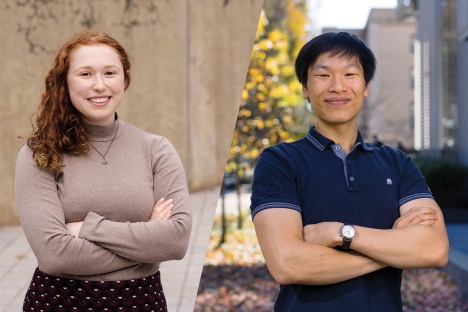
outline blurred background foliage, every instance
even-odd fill
[[[302,97],[301,85],[295,77],[294,62],[296,56],[306,40],[307,4],[305,0],[284,0],[280,1],[266,1],[259,22],[249,68],[243,93],[227,164],[226,172],[241,183],[247,183],[251,180],[252,170],[256,163],[261,152],[267,147],[282,142],[290,142],[303,137],[314,120],[314,114],[308,110]]]
[[[413,159],[423,175],[435,199],[441,208],[457,208],[468,207],[468,194],[466,190],[468,189],[468,167],[458,162],[442,158],[416,157]]]

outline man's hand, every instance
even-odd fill
[[[381,230],[363,227],[355,225],[357,235],[351,244],[351,248],[356,251],[366,255],[373,259],[386,263],[391,266],[402,269],[409,268],[417,268],[440,267],[445,266],[448,260],[448,253],[449,245],[442,212],[436,202],[430,198],[418,198],[403,204],[400,208],[400,217],[395,224],[393,229],[385,230]],[[437,215],[437,220],[434,215]]]
[[[153,209],[150,217],[148,221],[148,222],[160,220],[168,220],[172,213],[174,206],[172,203],[172,199],[166,200],[163,199],[165,198],[161,198],[155,205]]]
[[[386,264],[353,251],[345,252],[322,246],[330,244],[336,246],[342,242],[339,232],[342,223],[336,222],[326,222],[319,224],[307,226],[305,230],[307,240],[321,241],[321,245],[304,241],[301,214],[296,210],[284,208],[269,208],[258,212],[254,218],[255,229],[261,249],[270,272],[277,282],[284,285],[289,284],[324,285],[332,284],[344,281],[373,272],[387,266]],[[337,243],[327,242],[328,237],[335,235]],[[308,237],[309,229],[311,233],[319,231],[322,235]]]
[[[321,223],[306,225],[303,229],[303,238],[305,242],[314,244],[326,247],[334,247],[342,244],[342,238],[340,234],[340,229],[343,223],[335,222],[321,222]]]
[[[303,238],[305,242],[315,244],[326,247],[333,247],[341,245],[342,239],[339,232],[341,227],[344,224],[337,222],[321,222],[321,223],[306,225],[303,229]],[[432,225],[439,218],[435,209],[427,207],[413,207],[396,220],[392,228],[395,229],[417,224],[428,225]]]
[[[396,229],[401,228],[412,225],[420,224],[425,225],[430,225],[434,224],[439,217],[436,210],[432,208],[426,207],[413,207],[409,209],[409,210],[396,220],[392,228],[392,229]]]

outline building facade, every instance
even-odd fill
[[[468,123],[466,122],[468,119],[468,88],[464,86],[468,83],[468,2],[465,0],[457,0],[457,47],[458,51],[457,58],[458,65],[457,63],[458,72],[457,76],[458,84],[458,127],[457,138],[458,148],[457,157],[459,161],[467,165],[468,165]]]
[[[405,0],[399,0],[397,11],[401,18],[412,16],[417,17],[417,33],[414,45],[415,66],[414,75],[415,80],[414,131],[415,148],[420,151],[420,155],[457,159],[466,163],[461,156],[460,151],[465,149],[466,140],[461,119],[464,110],[463,101],[463,88],[459,88],[467,78],[462,65],[465,58],[463,54],[463,26],[463,20],[467,21],[466,12],[466,5],[465,1],[449,0],[429,0],[425,1]]]

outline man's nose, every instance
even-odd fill
[[[345,83],[344,77],[336,76],[334,76],[331,82],[329,89],[330,92],[339,92],[337,93],[343,92],[347,90],[346,81]]]

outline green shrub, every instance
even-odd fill
[[[418,157],[414,159],[414,161],[421,171],[436,200],[440,207],[445,208],[468,207],[468,167],[460,163],[446,159],[438,158]]]

